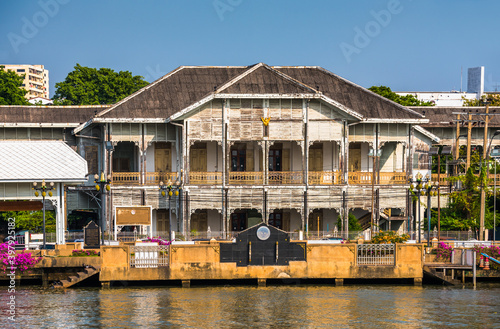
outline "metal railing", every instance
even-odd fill
[[[309,184],[314,185],[331,185],[340,184],[341,182],[341,172],[339,171],[312,171],[308,173]]]
[[[263,179],[264,177],[263,172],[244,172],[233,171],[229,172],[229,184],[236,185],[262,185],[263,183]]]
[[[357,265],[367,265],[390,266],[395,266],[395,244],[362,244],[357,246]]]
[[[129,246],[130,258],[130,267],[141,268],[150,268],[165,267],[169,266],[169,246],[157,245],[151,246]]]

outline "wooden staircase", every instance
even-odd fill
[[[97,269],[92,266],[88,266],[79,271],[74,275],[70,275],[67,279],[56,282],[53,285],[54,288],[68,288],[89,278],[99,273],[101,268],[97,268]]]
[[[367,213],[367,214],[359,218],[358,221],[359,225],[361,225],[363,231],[371,227],[371,213]]]
[[[462,270],[469,270],[472,268],[469,266],[453,266],[452,268],[447,266],[443,267],[444,266],[436,266],[424,265],[423,270],[425,274],[436,279],[440,280],[443,284],[448,285],[459,285],[463,283],[459,280],[452,277],[454,276],[449,275],[445,275],[447,269]],[[442,271],[438,271],[438,269],[444,270]]]

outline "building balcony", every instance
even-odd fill
[[[177,172],[149,172],[145,173],[144,182],[141,182],[141,172],[112,172],[112,185],[159,185],[160,182],[177,181],[179,177]],[[268,173],[267,185],[300,185],[304,184],[303,171],[276,171]],[[227,185],[265,185],[265,176],[264,172],[228,172]],[[342,173],[339,171],[316,171],[314,172],[309,172],[309,185],[337,185],[342,184]],[[189,185],[222,185],[222,172],[189,172]],[[408,183],[405,172],[380,172],[380,185],[400,185]],[[352,172],[348,174],[349,185],[368,185],[372,184],[373,172]],[[441,176],[442,186],[449,183],[446,179],[446,173]]]
[[[178,172],[149,172],[145,173],[145,182],[141,183],[141,172],[112,172],[112,184],[115,185],[159,185],[160,182],[165,182],[165,183],[169,181],[174,182],[178,180]]]
[[[380,183],[378,184],[385,185],[395,185],[406,184],[408,183],[406,175],[406,172],[381,172],[377,174],[375,178],[380,177]],[[373,172],[350,172],[348,175],[348,181],[350,185],[368,185],[372,184]]]
[[[299,185],[304,184],[303,171],[275,171],[268,173],[267,185]],[[244,172],[232,171],[228,173],[228,185],[265,185],[265,172]],[[222,184],[222,172],[191,172],[189,175],[189,183],[193,185],[218,185]],[[314,185],[332,185],[341,183],[341,172],[337,171],[327,171],[323,172],[309,172],[309,184]]]

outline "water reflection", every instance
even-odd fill
[[[138,327],[151,328],[155,327],[226,328],[251,327],[278,328],[364,328],[368,327],[387,328],[435,328],[439,327],[500,328],[500,307],[497,300],[500,295],[500,285],[481,285],[478,290],[440,287],[386,286],[279,286],[262,288],[252,287],[197,287],[188,289],[159,287],[98,289],[92,288],[71,289],[62,291],[28,287],[23,288],[16,293],[18,314],[16,328],[129,328]],[[6,293],[1,296],[1,310],[5,311]],[[1,328],[9,328],[2,324]]]

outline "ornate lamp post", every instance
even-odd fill
[[[418,242],[421,243],[421,228],[420,205],[420,196],[424,196],[427,195],[427,206],[428,228],[428,245],[430,248],[430,237],[431,215],[431,196],[437,195],[437,186],[432,182],[428,174],[423,178],[421,173],[418,173],[415,180],[411,175],[409,180],[411,185],[410,186],[410,190],[416,194],[418,198]]]
[[[171,231],[172,233],[171,214],[171,199],[172,195],[178,196],[181,189],[179,180],[176,181],[174,186],[170,180],[169,179],[167,185],[164,185],[164,182],[160,181],[159,188],[161,191],[161,195],[164,196],[168,195],[168,203],[169,211],[168,209],[169,230],[169,234],[170,240],[172,240]],[[176,228],[179,229],[179,227]]]
[[[53,194],[52,191],[54,188],[54,184],[55,183],[51,182],[48,187],[45,182],[45,180],[42,180],[41,186],[37,188],[37,182],[33,182],[33,188],[31,188],[35,190],[35,196],[37,196],[38,197],[41,193],[43,205],[43,242],[42,249],[46,249],[46,218],[45,211],[46,209],[45,204],[45,200],[48,190],[48,194],[51,198]]]
[[[94,179],[95,187],[96,191],[100,192],[101,196],[101,221],[100,225],[101,229],[101,244],[105,245],[104,244],[104,225],[105,215],[104,196],[106,191],[110,191],[111,187],[110,188],[111,180],[107,179],[103,171],[100,176],[97,174],[94,175]]]

